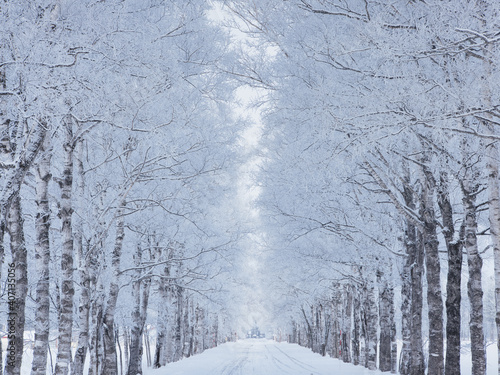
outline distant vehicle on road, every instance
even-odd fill
[[[259,328],[257,327],[253,327],[252,329],[247,332],[247,338],[265,338],[265,334],[260,332]]]

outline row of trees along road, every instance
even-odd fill
[[[0,3],[0,128],[1,140],[0,253],[2,276],[2,301],[7,302],[5,283],[8,264],[15,264],[15,337],[8,342],[9,354],[0,369],[6,375],[20,375],[24,351],[23,332],[34,332],[32,375],[49,373],[83,375],[86,358],[90,358],[88,374],[141,374],[143,340],[156,333],[156,348],[145,347],[148,361],[155,368],[216,345],[231,332],[220,299],[220,281],[215,277],[225,271],[225,252],[235,239],[228,229],[230,212],[221,199],[229,195],[237,124],[231,119],[227,101],[232,89],[231,82],[214,67],[223,63],[228,41],[227,35],[208,21],[208,2],[38,0]],[[3,321],[12,315],[2,302]],[[4,252],[4,241],[10,241],[10,252]],[[72,356],[72,344],[76,344],[76,354]]]
[[[282,264],[269,277],[277,293],[290,296],[279,307],[291,320],[282,326],[289,340],[355,364],[403,374],[459,374],[461,333],[465,331],[471,342],[472,374],[480,375],[486,372],[482,263],[483,254],[491,254],[494,261],[496,340],[500,346],[500,199],[498,167],[499,114],[499,3],[494,1],[448,1],[294,0],[278,2],[258,0],[252,2],[234,1],[228,4],[234,17],[231,26],[246,34],[252,54],[242,56],[232,72],[250,85],[268,91],[261,103],[264,113],[260,208],[275,264]],[[464,260],[468,300],[461,303],[462,265]],[[400,326],[403,347],[397,364],[396,326]],[[395,322],[395,300],[399,304],[402,322]],[[395,299],[395,288],[400,291],[400,298]]]

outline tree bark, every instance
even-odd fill
[[[361,307],[360,306],[360,299],[359,292],[356,288],[353,291],[353,320],[354,326],[353,331],[352,350],[353,354],[352,357],[354,365],[360,365],[360,331],[361,327],[360,312]]]
[[[430,171],[424,170],[423,178],[424,182],[421,205],[421,214],[424,224],[423,240],[424,244],[427,285],[428,316],[429,322],[429,348],[428,375],[443,375],[444,371],[444,352],[443,329],[443,303],[441,289],[440,264],[436,226],[436,220],[434,207],[435,181]]]
[[[422,326],[423,301],[422,290],[422,278],[424,258],[424,252],[422,236],[420,232],[415,233],[415,229],[412,234],[415,256],[411,271],[411,278],[412,282],[411,289],[412,294],[411,299],[412,332],[411,335],[411,375],[425,375],[425,366],[423,349]]]
[[[118,372],[116,346],[114,332],[115,329],[114,318],[119,291],[120,269],[120,260],[122,251],[124,236],[124,218],[123,213],[125,202],[122,200],[116,214],[116,234],[114,250],[113,250],[111,263],[113,274],[113,279],[111,280],[109,292],[103,319],[103,337],[105,350],[104,354],[103,373],[111,375],[119,373]]]
[[[342,342],[342,358],[343,362],[347,363],[351,363],[351,330],[352,308],[352,287],[349,283],[344,286],[344,310],[343,319]]]
[[[447,173],[443,171],[440,177],[440,183],[437,191],[438,195],[438,203],[442,217],[443,231],[447,248],[448,256],[448,264],[447,287],[446,310],[447,319],[446,330],[446,340],[445,375],[460,375],[460,350],[461,344],[460,340],[461,324],[460,314],[461,296],[462,249],[463,243],[462,239],[454,240],[455,230],[453,216],[453,210],[449,196],[448,181]]]
[[[147,309],[149,298],[149,291],[151,282],[151,278],[146,278],[141,280],[140,270],[136,275],[136,279],[133,284],[134,309],[132,313],[132,317],[133,323],[131,331],[130,354],[128,370],[126,375],[142,375],[142,357],[143,351],[142,338],[144,330],[144,326],[147,315]],[[135,257],[135,264],[138,268],[142,261],[142,248],[138,245]]]
[[[10,236],[10,244],[12,256],[12,265],[9,265],[8,278],[8,296],[13,294],[10,291],[14,291],[15,299],[9,300],[8,323],[8,338],[6,362],[4,370],[4,375],[19,375],[21,370],[24,347],[24,342],[23,338],[25,325],[25,310],[28,285],[27,266],[27,252],[25,244],[24,229],[24,221],[22,215],[20,198],[18,194],[14,198],[10,206],[7,221],[7,229]],[[14,329],[12,334],[11,326]]]
[[[159,296],[157,325],[157,335],[155,357],[153,367],[155,368],[159,368],[167,364],[167,352],[166,354],[167,347],[170,343],[167,342],[167,329],[169,329],[168,312],[168,290],[169,280],[171,273],[171,262],[166,262],[164,266],[163,273],[165,280],[160,280],[157,284],[157,293]],[[167,260],[169,256],[169,252],[168,248],[160,249],[159,259]]]
[[[90,312],[90,337],[88,351],[89,351],[90,359],[89,375],[101,375],[102,365],[103,361],[102,360],[102,331],[103,309],[104,292],[103,289],[102,279],[98,274],[98,270],[99,264],[103,262],[103,252],[100,248],[95,257],[88,256],[90,265],[89,269],[90,275],[90,292],[92,290]],[[97,242],[94,246],[101,246]]]
[[[175,319],[174,323],[175,331],[174,338],[175,336],[174,352],[173,362],[179,361],[182,358],[183,344],[183,334],[182,336],[183,329],[182,324],[183,318],[182,320],[183,314],[183,297],[182,293],[183,293],[182,287],[176,285],[174,291],[176,294],[176,308]]]
[[[369,279],[366,291],[364,304],[365,304],[366,335],[366,344],[365,351],[366,367],[371,370],[375,370],[377,367],[377,347],[378,341],[377,337],[378,319],[377,308],[375,294],[375,289],[372,281]]]
[[[73,174],[73,153],[74,149],[73,140],[73,118],[68,115],[65,119],[65,124],[64,129],[65,133],[63,178],[58,182],[61,190],[61,206],[59,214],[62,222],[62,239],[63,241],[61,259],[61,309],[59,317],[59,328],[57,360],[55,370],[55,375],[68,375],[72,357],[71,348],[73,317],[73,298],[74,294],[73,277],[73,259],[74,255],[73,246],[72,219],[72,200]]]
[[[82,220],[78,217],[82,215],[77,215],[74,225],[74,248],[78,261],[78,276],[80,287],[80,294],[78,310],[79,332],[76,352],[73,361],[71,370],[71,375],[83,375],[85,361],[88,349],[90,308],[91,303],[90,298],[90,282],[91,284],[90,269],[91,266],[86,257],[87,252],[84,252],[83,239],[83,227]],[[83,157],[83,141],[79,141],[77,145],[76,172],[78,180],[77,187],[77,200],[83,198],[84,194],[84,180]],[[79,207],[84,207],[82,202]],[[87,243],[87,251],[89,251],[89,247]]]
[[[393,345],[395,342],[395,335],[394,306],[394,291],[392,286],[383,273],[380,270],[377,274],[379,289],[379,312],[380,330],[379,353],[379,368],[381,372],[392,371],[393,357]]]
[[[202,344],[202,332],[203,316],[203,312],[202,308],[197,305],[195,309],[195,316],[194,337],[194,345],[193,352],[194,354],[198,354],[202,352],[203,351]]]
[[[463,200],[465,217],[464,220],[465,225],[464,242],[464,246],[467,252],[467,258],[469,274],[468,286],[468,295],[471,307],[470,314],[470,325],[472,364],[472,373],[475,375],[484,375],[486,372],[486,359],[485,344],[483,326],[483,294],[481,280],[482,260],[478,251],[477,238],[476,196],[479,190],[478,177],[478,173],[474,173],[474,166],[469,166],[466,171],[466,175],[463,181],[462,189],[464,194]]]
[[[401,313],[402,321],[401,325],[402,345],[400,360],[399,371],[401,375],[408,375],[411,373],[412,361],[411,340],[412,342],[412,299],[412,270],[411,272],[415,257],[415,227],[406,219],[405,242],[405,246],[406,256],[402,271],[401,278],[402,285],[401,288]]]
[[[39,279],[37,283],[36,290],[35,337],[31,375],[43,375],[46,373],[50,323],[49,314],[50,307],[49,284],[50,244],[49,238],[50,222],[50,211],[48,193],[48,187],[51,177],[50,170],[50,166],[52,151],[50,144],[50,138],[46,137],[43,147],[41,151],[42,154],[36,168],[36,195],[37,213],[35,223],[36,234],[35,253],[36,268]]]
[[[333,343],[332,348],[332,358],[340,358],[341,353],[340,342],[340,326],[339,321],[341,313],[340,312],[341,295],[340,288],[340,284],[333,284],[333,292],[331,306],[332,304],[332,339]]]

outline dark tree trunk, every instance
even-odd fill
[[[381,271],[377,273],[379,288],[379,312],[380,330],[379,353],[379,369],[384,372],[387,371],[392,371],[393,355],[392,351],[395,340],[394,302],[394,291],[392,286],[385,277]]]
[[[446,328],[446,342],[447,340],[445,363],[445,375],[460,375],[460,349],[461,345],[460,338],[461,327],[460,320],[461,290],[462,255],[463,241],[454,239],[455,230],[453,216],[453,210],[449,196],[448,179],[446,172],[442,172],[440,178],[440,183],[438,189],[438,202],[441,213],[443,225],[443,236],[444,234],[448,255],[448,264],[447,287],[446,310],[447,319]],[[464,237],[461,233],[460,238]],[[464,227],[462,225],[462,232]]]
[[[360,312],[361,309],[360,304],[360,298],[359,291],[355,288],[353,292],[353,321],[354,325],[352,338],[352,349],[353,365],[360,365],[360,331],[361,327]]]
[[[423,348],[422,326],[423,300],[422,290],[423,290],[422,280],[424,257],[424,252],[421,234],[417,232],[415,237],[415,258],[411,272],[412,286],[412,301],[411,308],[412,324],[411,347],[411,375],[425,375],[425,366]]]
[[[476,196],[479,190],[479,185],[477,182],[479,177],[479,173],[473,173],[474,168],[470,168],[463,182],[463,190],[464,196],[463,200],[465,215],[464,222],[465,226],[464,233],[464,246],[467,252],[467,257],[469,276],[467,287],[470,304],[470,325],[472,364],[472,373],[475,375],[484,375],[486,372],[486,359],[485,344],[483,326],[483,295],[481,275],[482,267],[482,260],[478,250],[477,235]]]
[[[73,143],[73,118],[68,115],[64,121],[65,140],[64,145],[64,161],[63,176],[59,183],[61,194],[61,202],[59,214],[62,222],[62,237],[63,241],[61,259],[61,309],[59,315],[59,322],[58,345],[57,360],[55,370],[55,375],[68,375],[72,357],[71,348],[73,321],[73,298],[74,294],[73,275],[73,263],[74,253],[73,248],[72,215],[73,159],[74,144]]]
[[[48,188],[51,177],[50,171],[51,151],[49,142],[50,138],[48,136],[44,143],[40,160],[36,168],[36,194],[37,214],[35,224],[36,234],[35,257],[38,280],[36,288],[36,302],[37,306],[35,314],[35,344],[33,352],[33,357],[31,375],[44,375],[46,372],[50,325],[49,314],[50,307],[49,286],[50,244],[49,238],[50,222],[50,211],[48,195]]]
[[[342,358],[343,362],[350,363],[351,361],[351,330],[352,308],[352,285],[344,285],[344,308],[343,319],[342,342]]]
[[[8,307],[8,338],[6,362],[4,370],[5,375],[19,375],[21,370],[22,360],[24,349],[24,344],[23,339],[25,324],[25,308],[28,285],[27,268],[27,252],[25,244],[24,229],[24,221],[22,215],[20,199],[19,194],[13,198],[7,218],[7,229],[10,236],[10,244],[12,255],[12,264],[8,266],[7,285],[8,297],[14,295],[14,299],[9,300]]]
[[[424,186],[422,196],[421,214],[424,224],[423,240],[424,242],[426,275],[427,281],[427,295],[429,327],[429,348],[428,375],[443,375],[444,371],[444,350],[443,327],[443,305],[441,289],[440,264],[436,226],[436,219],[434,207],[435,181],[430,171],[424,170]]]

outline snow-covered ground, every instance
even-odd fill
[[[170,364],[158,370],[146,369],[143,375],[266,375],[270,374],[278,375],[379,375],[384,373],[377,371],[371,371],[361,366],[356,366],[328,357],[323,357],[306,348],[301,347],[296,344],[280,343],[264,339],[250,339],[224,344],[216,348],[208,350],[199,355]],[[496,375],[496,345],[488,345],[488,375]],[[470,350],[465,346],[462,351],[462,375],[471,375],[470,360]]]
[[[208,350],[201,354],[178,362],[169,364],[165,367],[155,370],[149,369],[145,371],[144,375],[260,375],[330,375],[334,374],[349,375],[355,375],[368,374],[372,375],[383,374],[378,371],[372,371],[313,353],[313,352],[296,344],[280,343],[265,339],[249,339],[221,345],[216,348]]]

